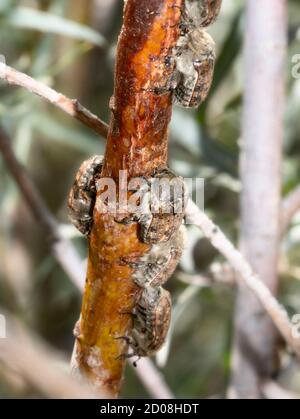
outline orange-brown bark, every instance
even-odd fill
[[[172,71],[168,58],[178,39],[182,0],[127,0],[124,13],[124,22],[119,41],[116,67],[114,99],[111,101],[112,115],[102,176],[112,177],[118,182],[119,170],[127,170],[129,179],[135,176],[150,176],[154,170],[167,164],[168,136],[168,126],[171,118],[172,104],[171,92],[165,88]],[[124,367],[124,359],[119,357],[127,350],[124,341],[115,338],[128,334],[131,326],[131,315],[125,314],[132,310],[138,290],[132,279],[132,268],[125,262],[141,256],[150,249],[138,239],[138,224],[124,225],[116,222],[113,214],[101,214],[101,203],[98,195],[94,213],[94,224],[89,240],[89,259],[87,277],[81,315],[80,335],[77,341],[75,358],[81,372],[96,388],[108,390],[112,396],[117,396],[120,389]]]
[[[117,177],[119,170],[128,170],[129,177],[139,175],[150,175],[154,168],[167,164],[167,146],[168,126],[171,118],[172,102],[170,91],[166,89],[166,82],[170,77],[173,69],[168,60],[179,34],[178,25],[180,19],[182,0],[164,0],[136,1],[130,0],[127,4],[124,16],[124,23],[119,40],[116,72],[114,100],[112,102],[113,113],[108,140],[105,165],[103,174]],[[160,90],[160,94],[156,93]]]

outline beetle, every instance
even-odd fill
[[[221,8],[222,0],[185,0],[184,3],[182,24],[184,26],[198,28],[202,27],[206,27],[214,23],[218,16]]]
[[[75,180],[68,197],[68,214],[71,222],[82,234],[87,235],[90,233],[93,217],[93,213],[96,197],[96,178],[100,175],[103,164],[103,156],[99,156],[95,155],[82,163],[76,175]]]
[[[171,83],[171,86],[174,92],[174,103],[180,106],[191,108],[197,108],[206,98],[210,89],[212,81],[216,58],[215,49],[215,44],[211,36],[201,28],[197,28],[192,31],[180,36],[174,52],[175,58],[176,66]]]
[[[147,286],[141,293],[132,314],[133,320],[133,325],[131,335],[124,337],[118,337],[115,339],[123,339],[129,344],[133,351],[120,356],[124,358],[130,358],[135,356],[142,357],[151,356],[155,354],[163,345],[165,343],[171,320],[171,309],[172,309],[170,293],[161,287],[155,287]]]
[[[143,288],[149,285],[154,287],[163,285],[170,277],[173,273],[182,255],[186,240],[186,229],[184,225],[182,225],[167,242],[160,243],[152,245],[147,253],[141,257],[137,263],[132,265],[134,268],[133,279],[138,286]]]

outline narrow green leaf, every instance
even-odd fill
[[[86,154],[95,154],[101,152],[101,143],[97,136],[73,127],[64,125],[58,121],[49,113],[36,112],[32,122],[34,127],[35,131],[43,135],[52,142],[54,141],[60,145],[69,146],[73,149]]]
[[[104,37],[94,30],[84,25],[78,23],[53,14],[36,10],[31,8],[20,7],[10,11],[2,17],[2,22],[19,28],[36,30],[47,33],[52,33],[73,38],[82,41],[86,41],[98,46],[103,47],[106,45],[106,41]]]

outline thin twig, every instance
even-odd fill
[[[213,263],[207,273],[199,274],[190,274],[183,272],[177,272],[176,278],[180,281],[189,285],[193,285],[201,288],[210,287],[217,283],[232,286],[236,284],[235,272],[229,264],[225,263]]]
[[[94,114],[80,104],[77,99],[71,99],[29,76],[10,67],[3,63],[0,63],[0,78],[6,81],[9,85],[22,87],[34,94],[44,99],[59,108],[97,133],[106,138],[108,131],[108,125]]]
[[[67,364],[63,359],[53,351],[43,342],[35,336],[30,333],[22,326],[11,318],[6,315],[8,335],[6,339],[0,339],[0,362],[7,368],[24,378],[26,382],[38,390],[45,396],[52,398],[74,398],[78,399],[87,398],[94,398],[90,389],[85,385],[80,385],[72,379],[68,373]],[[104,393],[101,398],[108,397]]]
[[[286,230],[287,230],[288,226],[290,223],[295,214],[300,210],[300,186],[298,186],[286,196],[282,203],[281,208],[281,230],[283,235]]]
[[[212,277],[208,274],[188,274],[184,272],[178,272],[176,275],[176,279],[185,284],[189,285],[193,285],[198,287],[201,288],[211,287],[214,281]]]
[[[137,367],[133,367],[136,374],[140,379],[140,380],[144,385],[148,392],[153,398],[158,399],[175,399],[175,397],[172,393],[165,380],[163,374],[161,374],[152,361],[148,358],[142,358],[139,362]],[[130,362],[131,366],[134,363]]]
[[[295,400],[300,399],[300,395],[297,394],[285,389],[279,385],[279,384],[274,381],[268,381],[264,383],[263,383],[261,387],[262,388],[262,392],[265,397],[270,400]]]
[[[246,285],[251,290],[252,290],[263,306],[286,341],[297,354],[300,358],[300,341],[294,338],[292,332],[292,327],[286,310],[279,303],[259,277],[254,273],[249,264],[238,250],[232,244],[218,227],[190,200],[187,206],[186,215],[188,222],[197,226],[201,229],[204,235],[211,243],[227,260],[238,274],[237,278],[241,283]]]
[[[35,188],[31,180],[27,174],[26,171],[16,158],[11,145],[9,137],[2,127],[0,127],[0,149],[10,173],[13,177],[18,185],[24,197],[34,216],[43,227],[43,228],[51,240],[55,240],[59,239],[58,227],[54,219],[47,209],[40,195]]]
[[[76,250],[70,241],[62,237],[59,231],[59,227],[56,221],[48,209],[39,192],[30,178],[26,170],[17,159],[13,151],[9,137],[0,125],[0,150],[3,156],[8,169],[20,190],[32,213],[45,232],[51,246],[55,258],[75,285],[80,288],[84,282],[85,274],[80,258]]]

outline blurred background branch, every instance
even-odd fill
[[[63,238],[59,230],[59,226],[49,211],[42,198],[24,168],[19,162],[15,156],[10,144],[10,140],[2,127],[0,125],[0,150],[3,156],[8,169],[18,186],[27,204],[36,220],[41,226],[45,235],[45,239],[49,242],[54,256],[65,271],[68,276],[78,288],[81,288],[84,281],[84,277],[85,273],[78,254],[71,242]]]
[[[209,219],[205,213],[201,211],[192,201],[189,201],[186,211],[186,215],[188,222],[199,227],[205,236],[212,244],[228,261],[236,272],[238,282],[252,292],[251,297],[255,297],[256,304],[260,302],[271,319],[286,341],[300,358],[300,341],[294,338],[292,331],[292,325],[289,320],[287,312],[279,303],[265,284],[263,280],[253,270],[248,262],[226,237],[222,231]],[[247,308],[244,306],[243,311]],[[244,316],[244,311],[241,312]]]
[[[73,399],[93,398],[90,390],[85,386],[79,385],[71,379],[69,372],[68,363],[57,353],[38,338],[31,333],[19,322],[14,319],[6,313],[7,326],[8,334],[6,339],[0,339],[0,364],[5,369],[7,374],[15,375],[25,380],[25,385],[33,387],[42,397],[64,399],[64,398]],[[108,397],[104,393],[101,398]]]
[[[92,129],[97,133],[105,137],[107,136],[108,128],[107,124],[91,112],[85,108],[75,99],[69,99],[64,95],[55,91],[55,90],[36,80],[31,77],[12,68],[3,63],[0,63],[0,78],[6,81],[9,85],[22,87],[34,94],[39,96],[54,105]]]
[[[260,277],[273,294],[277,294],[279,286],[278,263],[280,240],[280,217],[282,150],[284,130],[285,78],[285,70],[287,39],[287,0],[248,0],[246,4],[245,49],[245,84],[241,155],[241,180],[242,184],[241,203],[241,251],[253,269]],[[260,385],[262,379],[274,376],[278,368],[278,336],[269,318],[263,313],[257,299],[241,284],[238,292],[235,316],[235,343],[232,373],[232,384],[239,397],[261,398]]]

